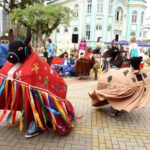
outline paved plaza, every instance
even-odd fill
[[[100,108],[93,108],[91,105],[91,101],[88,95],[88,92],[92,92],[96,88],[97,82],[93,80],[93,75],[88,79],[80,80],[75,79],[77,78],[69,78],[69,77],[65,79],[68,85],[68,93],[67,98],[71,101],[75,108],[76,114],[79,117],[83,117],[76,122],[76,126],[72,132],[66,136],[60,136],[52,131],[45,132],[36,137],[29,139],[25,139],[24,135],[26,131],[20,132],[19,131],[18,127],[19,123],[19,119],[17,121],[14,126],[9,125],[4,122],[0,123],[0,150],[107,150],[150,150],[150,102],[145,108],[132,112],[129,114],[124,112],[115,118],[108,116],[107,111],[109,107],[107,106]],[[19,113],[17,117],[19,118]]]

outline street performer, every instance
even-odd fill
[[[14,124],[16,116],[16,111],[21,111],[20,126],[21,131],[24,126],[27,130],[25,137],[29,138],[38,135],[42,131],[49,127],[56,131],[61,135],[64,135],[70,132],[74,126],[75,116],[73,107],[71,103],[67,100],[66,101],[67,86],[64,80],[60,77],[58,75],[55,71],[53,71],[49,65],[39,57],[37,53],[33,51],[30,45],[31,37],[31,32],[28,28],[26,38],[24,41],[17,40],[15,41],[10,37],[14,37],[12,36],[12,29],[9,35],[10,39],[8,55],[8,60],[5,64],[0,71],[0,109],[4,109],[0,117],[0,123],[6,115],[6,121]],[[7,110],[11,110],[8,112]]]
[[[99,79],[97,89],[93,91],[90,95],[90,96],[92,100],[92,105],[96,107],[101,106],[108,104],[112,105],[111,106],[111,107],[108,111],[109,115],[113,116],[117,116],[120,111],[125,111],[130,112],[130,111],[144,107],[149,99],[150,95],[150,71],[145,69],[140,69],[140,65],[143,59],[142,58],[139,53],[139,51],[137,47],[135,50],[134,46],[130,51],[130,61],[131,67],[129,68],[115,69],[111,69],[107,70],[102,74],[101,75]]]
[[[75,66],[74,72],[78,75],[79,75],[78,79],[81,79],[83,75],[84,75],[88,76],[90,73],[90,71],[92,68],[95,74],[94,80],[97,80],[98,76],[97,78],[98,74],[98,70],[100,66],[100,65],[96,59],[95,61],[95,59],[92,52],[92,48],[90,46],[89,48],[88,46],[87,51],[83,56],[81,55],[79,59],[77,59]]]

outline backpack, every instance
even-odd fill
[[[134,57],[139,57],[138,50],[137,48],[132,48],[131,53],[131,58]]]

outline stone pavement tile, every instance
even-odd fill
[[[85,150],[85,145],[80,145],[72,144],[72,148],[71,149],[81,150]]]
[[[26,148],[26,149],[30,148],[31,149],[35,149],[35,147],[36,145],[31,144],[27,143],[29,144],[24,144],[23,143],[22,148]]]
[[[0,144],[0,150],[11,150],[11,147],[7,146],[1,146]]]
[[[22,147],[22,143],[16,143],[12,148],[11,146],[12,150],[20,150]]]
[[[135,147],[132,149],[137,150],[149,150],[147,148],[143,147]],[[150,147],[149,148],[150,150]]]
[[[50,150],[50,147],[48,146],[42,146],[44,147],[40,150]]]
[[[145,147],[149,150],[150,148],[150,144],[145,144]]]
[[[44,144],[43,142],[39,142],[39,140],[35,147],[36,150],[41,150],[43,148]]]
[[[58,147],[50,147],[50,150],[64,150],[64,148]]]
[[[117,144],[113,144],[113,149],[120,149],[120,146]]]
[[[18,141],[14,136],[14,140],[13,138],[9,143],[9,146],[13,147],[14,145],[15,147],[18,142]]]
[[[71,150],[72,144],[65,144],[64,146],[64,150]]]

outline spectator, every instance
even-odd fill
[[[84,55],[86,52],[87,48],[87,44],[85,38],[82,38],[80,43],[79,44],[78,49],[79,57],[81,56],[79,55]]]
[[[93,54],[100,54],[100,49],[101,51],[102,44],[100,40],[100,37],[98,37],[96,45],[96,47],[93,51]]]
[[[143,58],[141,55],[141,54],[140,50],[136,41],[136,37],[132,37],[131,40],[129,47],[129,56],[128,56],[130,60],[130,63],[131,65],[134,70],[140,70],[140,66],[141,62],[144,63],[142,62]]]
[[[48,54],[48,63],[50,66],[53,58],[54,58],[55,54],[55,47],[50,38],[49,40],[48,38],[47,42],[46,47]]]

